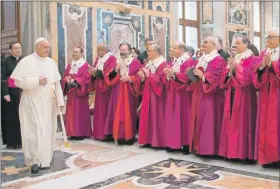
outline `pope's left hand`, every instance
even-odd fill
[[[203,77],[203,72],[201,70],[197,69],[196,69],[192,72],[194,72],[194,76],[195,75],[202,79]]]
[[[121,82],[130,82],[131,80],[132,79],[128,76],[123,76],[120,78]]]

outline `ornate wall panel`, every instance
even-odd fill
[[[62,74],[67,66],[67,64],[71,62],[72,58],[72,51],[75,46],[79,46],[83,48],[86,61],[92,64],[93,60],[92,51],[92,8],[88,8],[80,6],[73,5],[63,4],[58,3],[57,10],[57,22],[58,28],[57,26],[58,32],[58,58],[59,70],[61,74]]]
[[[157,44],[161,47],[161,51],[162,51],[164,57],[167,58],[168,53],[170,45],[170,20],[166,18],[157,17],[149,16],[149,29],[150,39],[151,39]]]
[[[97,39],[98,43],[105,42],[107,43],[113,54],[118,55],[118,50],[119,44],[123,42],[127,42],[133,46],[139,49],[143,50],[144,46],[144,37],[145,39],[144,30],[144,18],[142,15],[130,14],[126,15],[115,12],[102,9],[97,9],[97,33],[98,31]]]

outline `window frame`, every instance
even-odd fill
[[[183,34],[183,41],[186,42],[186,36],[185,38],[186,32],[186,27],[193,27],[197,29],[197,47],[199,48],[201,44],[200,43],[200,2],[198,1],[196,1],[197,20],[193,20],[187,19],[185,17],[185,1],[177,2],[183,6],[182,7],[182,13],[181,17],[183,18],[179,18],[179,25],[181,25],[183,30],[182,32]]]

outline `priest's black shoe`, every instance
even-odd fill
[[[170,153],[175,151],[175,150],[168,147],[167,146],[165,150],[167,150],[165,151]]]
[[[50,166],[48,167],[40,167],[40,170],[48,170],[52,167]]]
[[[39,168],[38,164],[35,164],[31,166],[31,173],[34,174],[40,173],[39,172]]]
[[[183,155],[189,155],[190,154],[189,150],[189,146],[184,146],[183,145],[182,150]]]

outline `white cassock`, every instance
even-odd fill
[[[44,58],[40,57],[35,53],[22,59],[18,64],[10,77],[15,80],[15,85],[24,90],[23,91],[20,102],[19,111],[20,121],[21,125],[22,145],[26,166],[30,166],[37,163],[39,166],[46,167],[50,166],[52,160],[54,147],[55,147],[55,139],[57,128],[57,119],[58,109],[60,106],[64,106],[63,94],[60,83],[61,76],[58,71],[57,65],[50,57]],[[39,80],[42,75],[46,77],[49,82],[45,85],[39,85]]]

